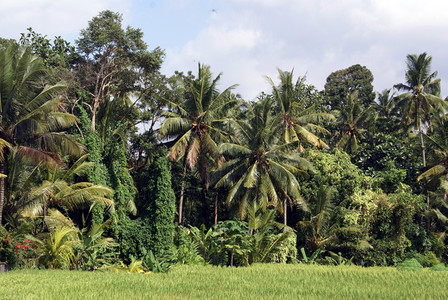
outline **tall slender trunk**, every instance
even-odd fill
[[[184,160],[184,166],[182,176],[181,188],[180,193],[179,203],[178,220],[178,224],[181,225],[183,224],[183,214],[182,216],[183,209],[184,191],[185,187],[185,183],[186,171],[187,167],[186,160]]]
[[[421,127],[421,123],[420,125],[420,130],[419,128],[420,133],[420,137],[422,153],[423,167],[426,167],[426,163],[425,146],[423,136],[423,132]]]
[[[216,227],[218,220],[218,203],[219,193],[216,189],[215,193],[214,214],[214,224]]]
[[[0,227],[2,224],[3,211],[4,201],[5,183],[5,178],[0,178]],[[4,162],[0,162],[0,172],[1,174],[5,174],[6,172],[6,163]]]
[[[425,143],[424,145],[423,132],[421,118],[418,119],[419,131],[420,138],[422,153],[422,158],[423,166],[425,169],[426,165],[425,145]],[[426,199],[427,209],[429,212],[430,206],[430,202],[429,191],[426,191]],[[428,231],[430,230],[431,222],[431,217],[428,217],[427,220],[426,226]],[[421,106],[422,105],[418,106],[421,107]]]

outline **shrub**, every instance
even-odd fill
[[[399,270],[412,271],[419,271],[423,269],[423,267],[419,262],[417,259],[413,258],[409,259],[407,259],[397,265],[397,267]]]

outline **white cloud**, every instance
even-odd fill
[[[3,0],[0,9],[0,37],[18,39],[28,26],[51,38],[58,34],[71,41],[78,37],[80,30],[87,26],[87,22],[101,10],[110,9],[124,14],[124,24],[142,28],[149,45],[159,45],[160,41],[150,39],[157,36],[167,44],[167,57],[162,71],[169,75],[175,70],[196,72],[198,62],[209,64],[215,74],[223,72],[222,87],[237,83],[241,85],[236,90],[248,100],[254,99],[261,91],[269,91],[270,87],[263,75],[277,79],[277,67],[287,70],[294,69],[296,76],[307,75],[308,82],[322,89],[330,73],[357,63],[367,66],[375,76],[374,86],[377,92],[404,80],[406,54],[419,54],[425,51],[433,57],[433,69],[438,71],[442,81],[442,94],[446,94],[448,74],[448,35],[444,34],[448,26],[448,2],[439,0],[365,0],[210,0],[169,0],[163,2],[127,0]],[[140,19],[140,26],[134,23]],[[156,11],[160,16],[153,16]]]
[[[26,32],[27,27],[32,27],[34,31],[46,35],[50,38],[61,35],[66,38],[76,38],[81,29],[86,27],[89,20],[103,10],[109,9],[123,13],[125,18],[128,13],[130,2],[117,0],[61,0],[57,1],[51,0],[2,0],[0,8],[0,20],[1,36],[5,38],[11,38],[16,39],[20,38],[20,32]]]
[[[211,17],[208,26],[182,48],[168,50],[165,70],[196,70],[196,67],[184,69],[191,65],[191,61],[196,60],[209,64],[215,72],[224,72],[223,83],[240,83],[238,90],[246,99],[251,100],[261,91],[269,91],[269,86],[263,78],[263,74],[276,78],[277,67],[287,70],[294,68],[296,76],[307,75],[308,82],[321,89],[330,73],[357,63],[367,66],[375,76],[374,86],[377,91],[391,87],[395,84],[404,80],[405,58],[408,53],[419,54],[426,51],[433,56],[433,70],[438,69],[443,82],[447,79],[448,59],[446,52],[448,37],[444,32],[448,26],[448,18],[445,18],[448,2],[431,0],[423,2],[416,0],[373,0],[369,1],[347,0],[336,1],[320,0],[258,0],[223,0],[218,14]]]

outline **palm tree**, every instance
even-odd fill
[[[168,157],[171,161],[184,157],[182,186],[180,193],[178,223],[183,224],[182,215],[184,191],[184,179],[186,174],[187,166],[192,170],[197,166],[201,178],[206,188],[208,188],[210,180],[210,171],[214,165],[218,164],[219,157],[217,141],[225,132],[219,128],[222,114],[233,101],[227,101],[231,90],[234,86],[229,87],[220,93],[217,91],[216,86],[220,78],[221,74],[213,79],[209,66],[198,64],[198,78],[189,82],[185,88],[185,99],[179,103],[175,103],[171,102],[172,109],[165,113],[165,118],[161,125],[159,132],[160,138],[174,139],[174,145],[169,149]]]
[[[424,134],[425,139],[427,139],[430,143],[429,148],[433,155],[431,155],[430,164],[431,167],[424,172],[418,176],[417,181],[425,179],[430,179],[426,186],[437,186],[439,178],[443,175],[443,181],[448,181],[448,131],[447,133],[448,121],[445,117],[435,114],[432,121],[433,130],[433,134],[431,136]],[[443,202],[446,202],[447,198],[447,193],[445,189],[443,196]],[[429,196],[426,200],[429,201]],[[430,203],[427,203],[428,208]]]
[[[281,125],[284,142],[287,143],[298,141],[305,141],[317,147],[329,149],[328,145],[315,135],[316,132],[330,134],[327,130],[317,124],[323,121],[329,121],[335,119],[332,114],[320,112],[316,112],[315,103],[307,108],[302,94],[303,93],[305,77],[298,78],[295,84],[293,82],[293,71],[289,72],[278,70],[280,81],[278,87],[271,78],[266,77],[272,86],[273,90],[272,95],[276,105],[276,109],[281,116]],[[302,145],[299,147],[303,150]]]
[[[406,83],[401,83],[394,86],[397,90],[406,92],[399,95],[397,104],[399,108],[403,125],[407,126],[411,125],[413,129],[419,131],[422,153],[423,166],[426,167],[426,160],[424,138],[424,128],[430,116],[430,113],[439,108],[447,109],[448,105],[439,97],[440,91],[440,79],[436,79],[437,72],[431,73],[430,69],[432,58],[425,53],[418,55],[407,55],[407,60]]]
[[[275,217],[276,211],[272,209],[269,209],[265,211],[260,211],[256,202],[253,202],[248,209],[248,221],[249,231],[251,235],[250,238],[250,250],[248,259],[250,263],[264,263],[269,262],[271,254],[284,245],[293,235],[293,231],[290,227],[275,221]],[[294,244],[296,243],[294,235]]]
[[[17,152],[17,147],[10,151],[9,169],[10,173],[9,180],[9,188],[5,196],[5,208],[4,212],[6,217],[43,217],[43,221],[45,222],[51,208],[60,209],[64,214],[78,208],[83,208],[91,209],[95,204],[102,203],[113,208],[114,202],[107,198],[113,194],[113,190],[105,186],[99,185],[95,185],[89,182],[75,182],[75,178],[83,178],[91,170],[93,163],[86,161],[87,154],[82,156],[67,169],[58,165],[44,167],[43,163],[36,166],[31,165],[27,160],[20,157]]]
[[[334,205],[332,202],[332,198],[334,197],[335,189],[328,186],[321,186],[316,194],[315,204],[311,206],[309,213],[309,218],[303,220],[298,223],[299,227],[303,229],[304,235],[307,236],[307,240],[311,245],[312,250],[323,249],[327,246],[327,244],[334,240],[335,231],[340,227],[332,219],[334,215]]]
[[[375,102],[373,105],[378,113],[379,116],[388,119],[395,115],[394,114],[396,109],[396,101],[397,99],[395,93],[391,93],[391,89],[387,89],[382,91],[382,92],[377,94],[378,103]]]
[[[300,186],[296,176],[308,177],[306,170],[311,168],[310,163],[301,157],[300,154],[291,150],[298,145],[298,141],[289,143],[282,142],[278,133],[279,116],[273,117],[271,113],[272,102],[268,97],[249,108],[254,116],[247,122],[241,122],[239,129],[234,132],[238,141],[234,143],[222,143],[219,147],[220,151],[228,160],[214,175],[215,187],[229,186],[230,190],[226,200],[229,205],[235,202],[239,201],[239,212],[242,219],[246,216],[248,205],[255,200],[263,211],[270,206],[276,207],[283,215],[285,225],[287,221],[286,216],[287,204],[293,205],[293,203],[305,205],[299,193]]]
[[[366,109],[363,108],[358,100],[358,92],[356,91],[348,95],[348,107],[337,107],[337,113],[338,125],[340,129],[340,138],[336,145],[336,147],[344,149],[348,153],[353,153],[357,151],[360,139],[367,130],[366,129],[372,120],[373,118],[372,112],[373,108],[371,106]]]
[[[33,188],[23,196],[19,202],[22,215],[33,217],[42,215],[45,221],[48,208],[60,208],[64,213],[78,208],[90,208],[96,204],[101,203],[113,208],[114,202],[106,197],[112,196],[114,192],[111,188],[101,185],[95,185],[89,182],[74,182],[74,176],[85,176],[91,170],[93,163],[86,161],[87,153],[77,160],[70,168],[66,170],[57,165],[52,169],[46,169],[46,178],[40,185]]]
[[[46,71],[41,60],[33,55],[30,48],[21,48],[12,43],[6,48],[0,49],[0,173],[6,174],[6,162],[9,149],[16,147],[19,154],[37,161],[49,164],[62,164],[61,158],[57,153],[80,155],[83,151],[82,146],[76,141],[74,137],[62,131],[76,122],[76,117],[71,114],[64,112],[61,98],[56,96],[67,88],[61,83],[53,85],[44,85]],[[5,178],[0,178],[0,225],[2,221],[2,215],[4,200]]]

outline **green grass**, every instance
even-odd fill
[[[165,274],[133,274],[102,272],[86,272],[51,270],[23,270],[0,273],[0,299],[185,299],[189,298],[194,299],[448,299],[448,272],[439,272],[427,270],[419,271],[400,271],[394,268],[335,267],[302,265],[256,265],[245,268],[224,268],[208,266],[184,266],[178,267]]]

